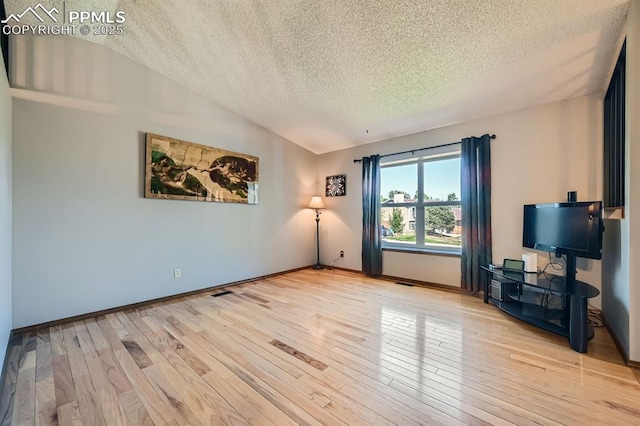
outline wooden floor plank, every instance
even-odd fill
[[[95,392],[95,396],[101,409],[107,425],[118,424],[126,425],[128,422],[123,409],[118,399],[118,394],[109,376],[109,368],[104,362],[99,352],[90,351],[85,354],[85,358]]]
[[[38,346],[45,343],[50,343],[50,337],[49,330],[47,329],[43,329],[39,330],[35,333],[36,337],[36,342],[37,346]]]
[[[49,426],[58,424],[58,416],[56,407],[55,390],[55,386],[53,376],[51,378],[36,382],[36,402],[35,413],[36,417],[35,422],[36,425]]]
[[[317,360],[276,339],[274,339],[269,343],[281,350],[304,362],[321,371],[325,370],[328,366],[320,361]]]
[[[75,401],[77,403],[76,392],[74,385],[68,357],[65,355],[58,355],[53,357],[52,366],[54,379],[56,402],[56,406],[59,407],[70,404]],[[75,411],[76,410],[72,407],[67,407],[64,412],[72,416]]]
[[[62,333],[64,337],[65,347],[69,362],[71,372],[73,377],[83,376],[88,375],[88,371],[79,340],[77,336],[74,324],[67,324],[62,327]]]
[[[263,361],[263,357],[253,351],[245,345],[235,345],[229,340],[224,342],[219,339],[215,339],[215,334],[202,332],[202,334],[207,337],[207,340],[226,353],[234,355],[234,359],[244,359],[248,362],[241,364],[250,371],[257,375],[262,379],[270,383],[284,395],[301,395],[314,402],[324,399],[330,402],[321,404],[327,413],[332,413],[330,409],[340,405],[340,401],[334,401],[326,397],[321,390],[311,387],[299,380],[291,381],[281,374],[283,371],[279,365]],[[350,405],[348,412],[354,417],[344,419],[349,423],[353,423],[355,417],[372,424],[384,424],[388,423],[384,417],[372,412],[365,407],[355,403]],[[262,365],[262,371],[258,371],[251,368],[255,364]]]
[[[130,416],[132,412],[136,419],[146,418],[138,406],[137,399],[141,402],[145,411],[155,424],[163,424],[171,422],[173,417],[142,372],[129,353],[125,350],[117,350],[115,354],[116,359],[126,377],[131,383],[139,398],[134,398],[130,394],[128,397],[128,402],[125,412],[128,412],[127,417],[131,420]]]
[[[73,401],[73,402],[66,404],[57,408],[59,424],[64,425],[77,426],[81,426],[84,424],[80,413],[79,406],[77,401]]]
[[[123,408],[114,389],[110,387],[98,389],[96,392],[96,399],[102,411],[105,421],[108,426],[113,425],[128,425],[129,423]]]
[[[171,384],[171,381],[164,376],[156,365],[150,365],[144,369],[144,373],[160,397],[165,399],[168,404],[169,409],[174,413],[176,421],[180,424],[190,424],[194,425],[201,422],[190,407],[190,404],[183,399]]]
[[[640,424],[640,384],[636,372],[623,364],[612,339],[604,328],[598,328],[584,355],[571,351],[565,339],[515,320],[476,297],[425,288],[401,286],[351,273],[310,269],[239,285],[225,296],[196,295],[153,304],[14,337],[8,349],[6,375],[0,387],[0,426],[12,424],[65,425],[69,424],[126,425],[253,424],[277,425],[298,424],[402,424],[479,425]]]
[[[74,377],[73,380],[77,395],[79,408],[85,423],[98,426],[106,426],[101,404],[98,404],[99,401],[90,376],[87,372],[87,374]]]
[[[89,332],[93,344],[96,351],[110,347],[108,342],[98,324],[95,318],[84,320],[84,322],[86,327]]]
[[[272,339],[272,335],[264,333],[260,325],[253,326],[240,320],[237,316],[227,314],[224,318],[218,314],[211,317],[202,315],[199,317],[201,322],[207,326],[218,323],[225,326],[234,328],[234,333],[229,336],[242,344],[246,345],[251,351],[257,351],[260,347],[261,356],[268,359],[293,377],[298,378],[304,375],[304,373],[317,378],[335,389],[339,389],[344,386],[345,382],[334,378],[331,374],[324,374],[325,370],[321,371],[291,356],[287,353],[268,343]],[[287,364],[284,364],[274,358],[281,358],[279,359]]]
[[[50,341],[45,343],[43,340],[43,343],[37,345],[36,354],[36,374],[35,378],[36,382],[39,382],[53,377],[52,360],[52,350]]]
[[[146,410],[136,391],[133,389],[120,395],[119,400],[125,414],[128,420],[131,425],[152,426],[155,424]]]
[[[105,373],[109,382],[119,396],[120,395],[126,393],[133,389],[131,382],[117,361],[114,353],[109,347],[98,351],[100,359],[99,361],[95,361],[100,363],[100,365]]]
[[[17,381],[19,366],[22,350],[22,336],[14,336],[9,343],[10,345],[7,351],[6,358],[6,369],[3,383],[0,383],[0,426],[7,426],[11,424],[15,399],[15,392]]]
[[[296,392],[282,377],[275,377],[263,370],[260,364],[256,365],[238,356],[226,346],[221,346],[211,341],[216,339],[210,334],[203,338],[204,333],[192,336],[193,340],[232,371],[234,375],[256,391],[272,404],[279,408],[284,414],[299,424],[331,424],[335,422],[335,418],[327,412],[323,410],[301,393]]]
[[[205,424],[242,424],[246,423],[240,414],[200,377],[199,371],[193,369],[176,351],[184,352],[185,347],[173,337],[167,338],[155,333],[148,335],[143,334],[126,315],[118,315],[119,319],[132,338],[147,350],[151,365],[143,368],[144,373],[152,365],[157,366],[154,376],[157,379],[162,375],[173,385],[176,392],[187,405],[193,408],[193,414]],[[198,369],[202,362],[198,359]],[[195,362],[193,358],[187,357],[190,361]],[[156,379],[156,384],[161,383]]]
[[[25,354],[21,360],[18,375],[15,396],[15,401],[12,419],[12,424],[34,424],[36,408],[35,399],[35,384],[36,354],[35,345],[30,345],[33,349]]]

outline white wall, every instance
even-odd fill
[[[627,357],[629,353],[629,322],[630,318],[629,279],[629,267],[628,260],[629,245],[628,220],[610,219],[605,221],[605,232],[603,238],[602,283],[602,311],[608,325],[623,348]]]
[[[498,136],[492,142],[492,204],[493,260],[500,263],[504,258],[518,258],[525,251],[521,246],[523,205],[529,203],[563,201],[571,190],[578,191],[578,200],[600,200],[602,196],[602,101],[599,96],[588,96],[383,141],[373,144],[320,155],[318,169],[319,192],[326,176],[347,173],[347,197],[324,198],[328,208],[321,223],[322,261],[328,263],[338,256],[339,250],[345,250],[345,258],[334,265],[361,270],[361,165],[352,161],[366,155],[390,153],[453,142],[467,136],[494,133]],[[384,274],[455,286],[460,286],[460,258],[418,254],[394,253],[385,251],[383,255],[383,270]],[[578,259],[578,279],[591,283],[600,289],[601,278],[600,261]],[[546,255],[539,251],[538,262],[542,268],[546,263]],[[595,306],[600,306],[599,298],[589,301]]]
[[[12,83],[28,90],[14,90],[13,143],[13,324],[15,328],[313,264],[316,247],[314,213],[304,207],[316,186],[316,156],[309,152],[108,49],[73,38],[52,37],[14,39]],[[143,199],[144,151],[144,132],[151,132],[260,157],[260,201],[258,206],[151,199]],[[182,279],[173,279],[173,268],[182,268]]]
[[[11,196],[12,192],[11,183],[11,151],[12,147],[11,130],[11,122],[12,106],[6,74],[3,69],[0,73],[0,370],[2,367],[5,354],[6,345],[12,325],[11,284],[12,277],[11,266],[11,241],[12,237],[11,222]]]
[[[640,265],[638,261],[640,254],[640,124],[638,118],[640,114],[640,39],[640,0],[632,0],[627,15],[626,53],[625,134],[625,203],[624,218],[620,220],[610,220],[606,221],[605,245],[606,251],[603,260],[603,312],[606,320],[630,360],[640,362]]]
[[[640,0],[632,0],[628,13],[627,30],[626,107],[626,203],[625,214],[627,218],[626,228],[624,232],[628,234],[628,252],[623,256],[624,262],[628,262],[629,276],[628,284],[629,288],[630,312],[629,323],[630,349],[629,358],[640,363],[640,218],[640,56]]]

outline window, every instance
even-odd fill
[[[459,252],[461,241],[460,174],[460,154],[457,152],[406,161],[389,162],[381,165],[381,212],[383,247]]]
[[[625,207],[625,93],[626,41],[623,45],[608,88],[604,100],[604,174],[604,204],[605,208]]]

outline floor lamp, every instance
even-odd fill
[[[320,209],[325,209],[322,198],[321,196],[312,196],[310,203],[307,207],[316,210],[316,222],[317,240],[316,238],[317,244],[317,263],[312,268],[318,270],[320,269],[324,269],[324,266],[320,264],[319,238],[319,233]]]

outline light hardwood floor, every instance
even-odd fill
[[[640,424],[640,385],[631,370],[624,366],[607,330],[599,327],[586,355],[573,352],[564,338],[536,329],[510,317],[475,297],[419,287],[408,287],[338,271],[305,270],[226,289],[234,292],[220,297],[203,294],[56,327],[17,338],[9,351],[10,362],[0,400],[0,424],[175,425],[253,424],[260,425],[317,424],[337,425],[490,424],[594,424]]]

